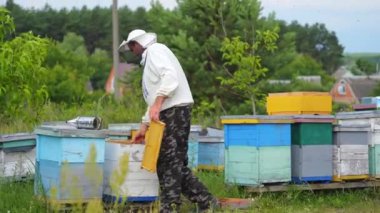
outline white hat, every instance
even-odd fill
[[[128,34],[127,40],[125,40],[120,44],[119,49],[123,48],[124,46],[124,50],[130,50],[127,44],[132,41],[136,41],[137,42],[144,48],[145,48],[150,44],[155,43],[157,40],[157,35],[154,33],[147,33],[143,30],[139,29],[136,29],[132,31]]]

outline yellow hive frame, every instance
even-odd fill
[[[153,121],[152,121],[149,126],[148,130],[145,136],[145,146],[143,158],[141,166],[141,168],[145,169],[150,172],[156,172],[156,168],[157,162],[159,155],[162,139],[165,127],[165,123],[158,121],[159,122]]]

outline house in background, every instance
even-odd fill
[[[356,104],[360,103],[361,98],[371,96],[375,88],[380,82],[380,76],[353,76],[351,77],[341,78],[337,80],[337,81],[334,85],[330,91],[330,93],[334,102],[344,103],[351,104]]]
[[[310,83],[314,84],[321,85],[321,77],[319,76],[314,76],[308,75],[310,76],[297,76],[297,78],[295,79]],[[285,85],[293,83],[292,82],[292,80],[288,79],[271,79],[267,81],[269,82],[267,83],[272,84],[281,84]]]
[[[349,78],[354,77],[354,76],[351,71],[344,66],[339,67],[335,72],[334,72],[332,76],[336,79]]]
[[[116,86],[115,81],[115,74],[116,74],[113,68],[113,66],[111,69],[105,85],[105,89],[106,93],[114,93],[116,88],[114,87]],[[128,72],[132,71],[135,66],[135,65],[124,63],[119,63],[118,70],[117,74],[118,74],[119,77],[124,78]],[[121,84],[119,84],[118,88],[120,93],[118,94],[123,94],[125,89],[123,85]]]

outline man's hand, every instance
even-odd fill
[[[144,140],[146,132],[148,128],[148,125],[142,123],[140,126],[140,128],[138,132],[137,132],[135,137],[132,139],[132,143],[142,143]]]
[[[154,103],[150,108],[149,113],[150,119],[153,121],[159,121],[159,117],[161,109],[161,107],[163,103],[166,98],[165,96],[157,96]]]

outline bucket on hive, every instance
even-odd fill
[[[102,122],[101,118],[97,117],[84,116],[80,116],[73,119],[66,121],[67,124],[74,126],[79,129],[101,129]]]
[[[17,133],[15,134],[0,135],[0,177],[15,178],[15,179],[26,178],[34,175],[35,171],[34,163],[35,161],[35,146],[36,142],[35,139],[35,135],[30,133]]]
[[[141,165],[142,168],[147,170],[151,172],[156,172],[156,167],[160,149],[163,135],[165,127],[165,123],[158,121],[159,122],[153,121],[151,121],[147,132],[145,138],[145,146],[143,158]]]
[[[49,200],[64,201],[68,201],[79,200],[84,201],[102,198],[102,190],[104,157],[106,130],[98,130],[78,129],[63,122],[54,122],[50,123],[46,123],[36,128],[35,131],[37,141],[36,152],[36,164],[35,195],[46,195]]]

